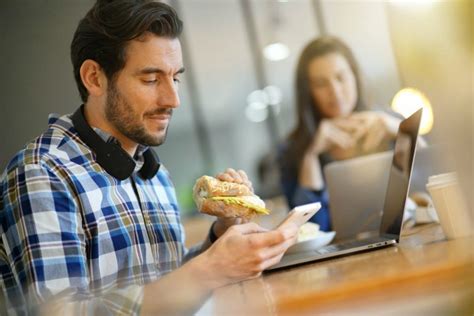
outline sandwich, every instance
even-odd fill
[[[249,219],[257,215],[266,215],[271,212],[265,208],[265,202],[254,194],[250,188],[245,185],[232,182],[221,181],[213,177],[207,176],[203,176],[196,180],[193,190],[193,197],[199,211],[203,213],[219,217],[231,218],[234,217],[240,217]]]

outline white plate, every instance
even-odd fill
[[[299,242],[289,248],[286,252],[286,254],[291,254],[313,250],[314,250],[327,245],[334,239],[336,232],[332,231],[328,232],[318,231],[315,237],[311,239]]]

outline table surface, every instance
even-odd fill
[[[399,245],[305,264],[281,270],[266,272],[261,277],[217,289],[206,305],[210,314],[221,315],[283,315],[333,313],[356,313],[384,315],[417,314],[445,314],[474,315],[474,296],[473,237],[451,240],[446,240],[440,226],[436,224],[427,224],[404,231]]]

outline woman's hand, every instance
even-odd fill
[[[350,158],[358,155],[375,151],[380,148],[384,141],[395,137],[400,123],[399,119],[383,112],[367,111],[362,112],[355,112],[349,116],[343,118],[323,119],[315,135],[310,151],[314,154],[320,154],[324,152],[330,152],[333,157],[338,160]]]
[[[341,149],[348,150],[352,148],[356,145],[356,138],[355,136],[359,134],[358,130],[361,128],[354,121],[343,118],[337,118],[333,119],[323,119],[320,123],[319,127],[315,134],[310,150],[312,154],[318,155],[331,150],[332,148],[337,147]]]
[[[365,111],[361,112],[353,113],[348,119],[353,121],[361,127],[360,133],[360,150],[363,152],[370,152],[375,150],[380,147],[384,140],[394,139],[397,133],[399,124],[400,124],[401,120],[386,113],[373,111]]]

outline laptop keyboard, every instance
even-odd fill
[[[373,237],[360,240],[352,240],[335,244],[326,246],[321,248],[317,250],[315,250],[316,253],[323,254],[335,252],[350,249],[364,246],[372,244],[375,244],[387,241],[387,238],[380,237],[376,236],[378,237]]]

